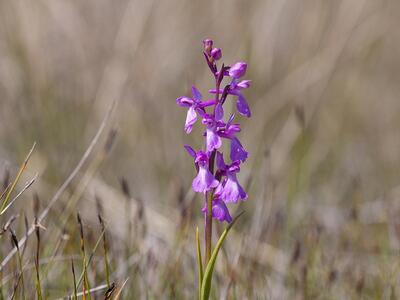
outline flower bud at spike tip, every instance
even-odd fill
[[[213,41],[210,39],[205,39],[204,41],[203,39],[204,51],[209,55],[211,55],[212,45],[213,47]]]
[[[211,52],[211,55],[214,60],[219,60],[222,56],[222,50],[219,48],[213,48]]]

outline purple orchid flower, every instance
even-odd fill
[[[217,122],[213,116],[208,115],[204,115],[203,117],[203,121],[202,121],[206,126],[206,153],[210,153],[214,150],[220,148],[222,144],[222,141],[220,137],[217,132],[219,122]]]
[[[227,123],[225,124],[222,122],[219,123],[218,134],[220,136],[225,138],[230,139],[234,138],[236,134],[237,133],[241,131],[240,126],[240,124],[232,124],[234,117],[234,115],[232,114],[229,119]]]
[[[242,115],[247,117],[251,117],[251,112],[248,104],[245,98],[241,92],[242,89],[246,89],[250,87],[251,80],[244,80],[239,82],[238,83],[236,79],[233,79],[228,93],[233,94],[231,95],[236,95],[237,97],[236,103],[238,112]]]
[[[217,197],[225,202],[232,202],[236,203],[241,200],[246,200],[248,196],[247,194],[241,186],[238,181],[236,175],[240,170],[240,161],[235,161],[230,165],[226,165],[223,158],[223,154],[217,151],[217,158],[218,174],[226,176],[225,180],[221,182],[215,193]]]
[[[221,199],[217,198],[213,200],[212,209],[212,216],[213,218],[219,220],[217,221],[223,222],[225,221],[229,223],[232,222],[232,218],[226,205]],[[207,209],[206,205],[202,208],[202,212],[205,213],[207,212]]]
[[[234,78],[231,83],[228,87],[227,92],[228,95],[232,95],[237,96],[236,103],[237,109],[240,114],[247,117],[251,117],[251,112],[248,104],[246,100],[241,91],[241,90],[246,89],[250,87],[251,81],[249,80],[243,80],[239,82],[238,81],[238,80]],[[210,88],[209,93],[214,94],[216,94],[217,89],[211,89]],[[224,90],[220,88],[219,93],[222,94]]]
[[[204,108],[214,104],[215,100],[210,100],[202,103],[202,95],[194,85],[192,88],[192,94],[193,98],[183,96],[176,99],[177,104],[183,107],[189,107],[187,114],[184,128],[187,134],[191,132],[194,125],[197,119],[197,112],[202,116],[205,112]]]
[[[229,72],[229,76],[233,78],[238,79],[245,75],[247,68],[247,64],[243,62],[239,62],[230,67]]]
[[[219,183],[214,176],[210,171],[208,165],[209,158],[207,154],[200,150],[195,155],[195,163],[198,168],[198,175],[194,179],[192,183],[192,187],[195,192],[205,193],[210,190],[217,187]],[[185,147],[191,155],[194,153],[194,150],[188,146],[188,147]],[[191,150],[188,150],[189,147]]]

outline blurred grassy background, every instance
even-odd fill
[[[97,225],[95,197],[103,204],[109,242],[113,281],[120,283],[129,278],[123,292],[123,299],[192,299],[195,292],[196,278],[193,236],[196,225],[201,226],[201,197],[190,194],[191,181],[195,175],[191,160],[183,149],[182,144],[201,145],[199,125],[190,137],[182,131],[186,112],[174,103],[178,96],[187,95],[193,83],[205,94],[212,82],[201,52],[203,38],[212,38],[223,51],[223,60],[227,65],[243,59],[249,64],[247,78],[252,80],[252,88],[245,92],[253,113],[252,119],[242,121],[241,143],[252,153],[239,178],[248,185],[249,199],[238,208],[246,211],[218,264],[216,299],[392,299],[399,297],[400,203],[400,101],[400,58],[400,2],[395,0],[289,1],[274,0],[178,1],[103,1],[4,1],[0,2],[0,172],[14,176],[34,140],[37,146],[25,175],[29,178],[38,171],[39,179],[13,208],[13,213],[26,213],[32,223],[32,197],[36,192],[43,208],[80,159],[113,101],[118,103],[108,128],[118,130],[114,147],[104,157],[100,145],[91,158],[93,163],[85,167],[50,213],[44,224],[42,257],[51,256],[59,237],[68,236],[57,251],[60,261],[52,265],[50,275],[43,278],[43,289],[50,299],[69,294],[73,291],[69,261],[62,261],[63,256],[79,254],[78,228],[73,214],[79,209],[88,233],[88,248],[93,247],[101,231]],[[92,287],[104,283],[103,265],[94,259],[90,275]],[[1,243],[2,258],[12,248],[3,236]],[[21,218],[14,224],[18,237],[25,235]],[[130,196],[120,188],[122,177],[129,184]],[[65,209],[74,193],[79,201],[72,204],[65,215]],[[32,254],[28,250],[25,256],[26,264],[32,263]],[[12,282],[4,283],[5,291],[12,291]],[[9,263],[2,276],[14,271]],[[35,288],[28,279],[25,288]]]

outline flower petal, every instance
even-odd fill
[[[217,90],[215,89],[210,89],[209,92],[211,94],[216,94],[217,92]],[[220,89],[219,92],[221,95],[223,93],[223,89]]]
[[[220,121],[218,120],[222,120],[224,115],[224,111],[221,103],[218,103],[215,107],[215,120]]]
[[[194,100],[198,101],[197,102],[201,101],[202,97],[201,93],[199,92],[195,86],[192,86],[192,93]]]
[[[189,134],[192,130],[192,128],[197,119],[197,115],[195,110],[193,106],[188,109],[185,125],[185,132]]]
[[[196,158],[196,152],[192,147],[188,145],[184,145],[184,147],[190,156],[192,156],[195,160]]]
[[[240,89],[246,89],[250,87],[251,81],[252,80],[243,80],[241,81],[237,84],[237,87]]]
[[[250,109],[246,100],[241,93],[238,93],[237,102],[237,109],[240,114],[247,117],[250,117],[251,115]]]
[[[181,106],[184,107],[189,107],[193,105],[194,101],[191,99],[187,97],[180,97],[176,99],[176,103]]]
[[[243,162],[247,159],[248,155],[248,153],[243,147],[239,140],[236,138],[232,138],[231,141],[231,147],[230,157],[232,162],[239,160]]]

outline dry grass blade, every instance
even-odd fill
[[[0,230],[0,236],[6,232],[10,227],[13,222],[20,216],[18,215],[12,215],[6,223]]]
[[[12,182],[10,183],[8,183],[3,191],[0,195],[0,200],[2,200],[5,196],[9,190],[12,184]]]
[[[74,295],[70,295],[65,297],[56,299],[57,300],[77,299],[77,297],[83,297],[84,300],[86,298],[84,297],[91,295],[92,293],[101,291],[107,289],[107,285],[105,284],[103,284],[96,287],[89,289],[91,290],[85,290],[87,291],[83,292],[76,293],[76,299]]]
[[[22,190],[14,197],[2,211],[0,211],[0,215],[3,215],[12,205],[30,186],[34,183],[37,178],[38,174],[34,174],[36,175],[28,182],[26,184]]]
[[[129,277],[128,277],[119,288],[114,298],[114,300],[118,300],[120,297],[122,293],[122,291],[124,287],[129,279]]]
[[[19,180],[24,170],[25,170],[29,160],[34,150],[36,143],[36,141],[31,148],[19,170],[15,179],[11,186],[8,190],[4,200],[0,209],[1,213],[0,213],[1,215],[4,211],[9,199]]]

